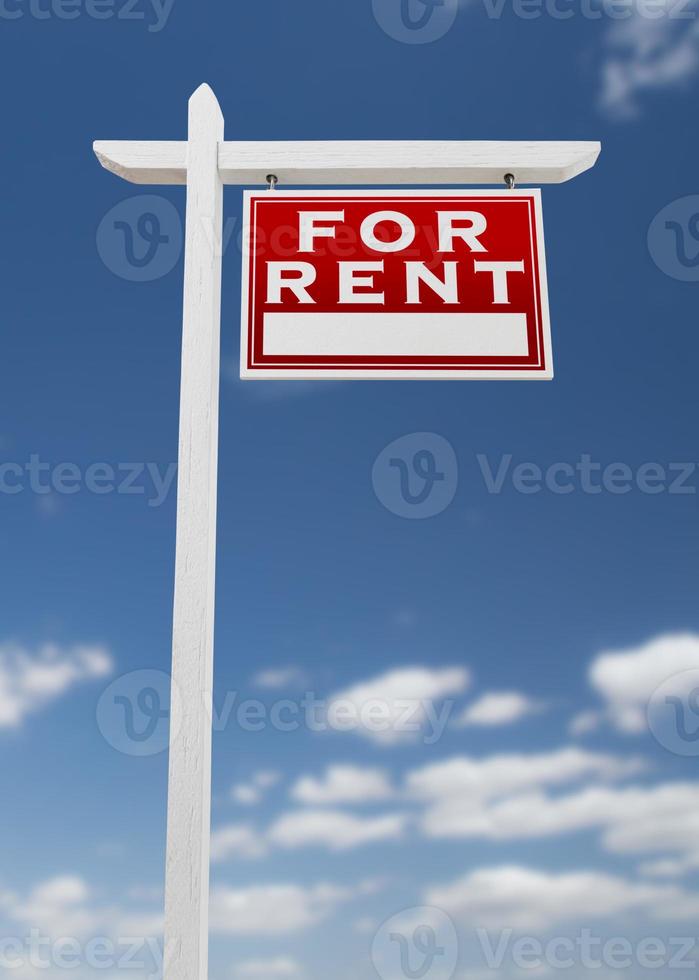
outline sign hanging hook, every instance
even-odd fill
[[[267,174],[266,179],[268,185],[268,189],[270,192],[275,190],[276,186],[278,183],[278,177],[274,174]]]
[[[515,175],[511,173],[506,173],[504,176],[504,180],[508,190],[514,190],[516,186]]]

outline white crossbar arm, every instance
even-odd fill
[[[312,141],[266,142],[226,141],[219,144],[218,164],[221,183],[232,185],[265,185],[267,174],[274,173],[282,185],[337,185],[502,184],[505,173],[514,173],[518,184],[562,183],[593,167],[599,155],[601,144],[593,141],[484,141],[393,141]],[[185,184],[187,175],[187,143],[175,141],[96,141],[93,148],[101,164],[108,170],[128,181],[139,184]]]

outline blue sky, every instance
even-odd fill
[[[696,328],[697,255],[696,106],[699,40],[695,8],[673,3],[619,18],[619,6],[544,5],[536,17],[507,2],[499,15],[479,0],[432,12],[432,41],[401,26],[398,0],[247,4],[65,5],[7,0],[0,7],[4,102],[0,434],[3,603],[0,624],[0,747],[4,790],[0,818],[0,937],[20,943],[18,978],[65,976],[54,956],[48,968],[27,961],[27,935],[72,936],[80,946],[75,976],[150,976],[153,958],[141,970],[89,965],[89,939],[158,936],[164,856],[166,753],[160,751],[166,719],[146,743],[128,741],[113,694],[130,697],[137,725],[165,693],[171,627],[182,261],[176,242],[185,204],[182,188],[137,188],[101,170],[90,149],[93,139],[183,139],[188,95],[205,80],[219,96],[230,139],[601,139],[604,151],[595,170],[543,194],[555,375],[552,383],[241,383],[237,378],[241,190],[227,187],[224,211],[231,237],[224,258],[214,765],[211,980],[405,977],[391,932],[431,929],[448,952],[422,975],[434,980],[523,975],[510,946],[497,970],[488,967],[477,929],[528,937],[623,937],[634,961],[622,970],[607,956],[596,976],[677,976],[667,949],[651,972],[639,952],[643,939],[698,936],[699,868],[695,727],[699,661]],[[426,447],[448,471],[449,500],[439,514],[412,521],[395,514],[398,497],[375,492],[377,457],[396,439],[407,466]],[[392,732],[277,730],[269,712],[281,699],[299,707],[307,691],[321,699],[332,720],[338,700],[387,704]],[[154,213],[171,242],[140,275],[124,255],[124,238],[98,230],[112,208],[137,231],[138,216]],[[262,731],[248,731],[237,709],[252,698],[266,706]],[[568,463],[570,492],[556,492],[549,467]],[[395,701],[410,700],[412,731],[402,731]],[[520,464],[534,465],[533,493],[522,492]],[[503,487],[489,489],[488,474],[503,465]],[[594,493],[580,471],[592,466]],[[587,971],[577,952],[573,975]],[[545,961],[534,974],[559,972]]]

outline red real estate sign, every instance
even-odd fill
[[[243,241],[241,377],[257,379],[302,378],[549,379],[553,377],[540,190],[492,190],[479,193],[456,191],[281,191],[245,192]]]

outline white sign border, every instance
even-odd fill
[[[243,191],[241,287],[240,374],[241,380],[344,380],[499,380],[552,380],[554,376],[552,353],[546,257],[543,224],[541,188],[511,189],[469,189],[420,188],[398,189],[307,189],[296,190],[288,189],[268,191],[252,190]],[[248,368],[249,266],[251,240],[250,201],[267,195],[322,198],[353,197],[401,198],[412,197],[486,197],[498,196],[520,199],[527,197],[533,199],[541,297],[541,321],[545,369],[518,370],[488,369],[443,371],[431,369],[356,369],[349,371],[345,368],[310,370],[306,368],[290,368],[270,369]]]

